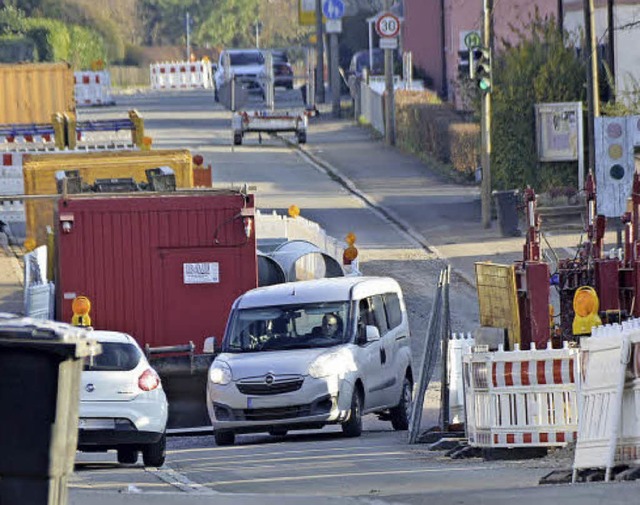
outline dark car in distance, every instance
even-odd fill
[[[275,87],[283,87],[287,89],[293,89],[293,70],[286,52],[282,50],[273,50],[272,53],[273,68],[275,81],[274,84]]]

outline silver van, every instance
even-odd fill
[[[210,367],[207,390],[207,402],[217,445],[232,445],[238,433],[265,432],[280,437],[290,430],[319,428],[328,424],[341,424],[345,436],[356,437],[362,433],[362,414],[376,413],[399,430],[407,429],[412,405],[413,376],[407,316],[400,285],[389,277],[342,277],[289,283],[250,290],[235,301],[228,320],[221,351]]]

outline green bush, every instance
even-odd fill
[[[87,29],[73,24],[69,29],[70,41],[69,62],[75,69],[90,69],[92,62],[100,60],[105,60],[106,54],[104,44],[101,37]]]
[[[41,18],[30,18],[26,20],[26,35],[33,40],[36,47],[37,56],[37,60],[43,62],[68,61],[70,45],[70,38],[69,31],[64,23],[56,20]]]
[[[27,61],[33,61],[35,50],[35,46],[32,40],[22,37],[0,37],[0,63],[15,63]]]
[[[492,106],[492,182],[495,189],[521,188],[530,185],[539,193],[558,186],[577,186],[577,163],[539,163],[537,154],[534,104],[541,103],[582,101],[584,97],[585,71],[584,63],[578,58],[574,47],[567,45],[561,36],[554,20],[544,20],[536,13],[524,31],[517,33],[520,41],[512,45],[503,42],[506,48],[494,55]]]
[[[448,104],[443,104],[434,92],[400,92],[396,92],[396,134],[398,145],[404,150],[419,155],[426,155],[452,167],[454,171],[469,176],[474,173],[478,165],[479,153],[479,137],[480,131],[478,125],[469,122]]]

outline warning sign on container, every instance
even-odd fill
[[[215,262],[208,263],[183,263],[183,278],[184,284],[202,284],[219,283],[219,263]]]

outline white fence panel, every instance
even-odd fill
[[[112,96],[110,71],[80,71],[74,73],[76,102],[77,106],[113,105],[115,101]]]
[[[183,61],[182,62],[166,63],[156,63],[150,65],[150,80],[151,88],[159,90],[172,89],[213,89],[213,83],[211,66],[208,61],[191,62]]]

